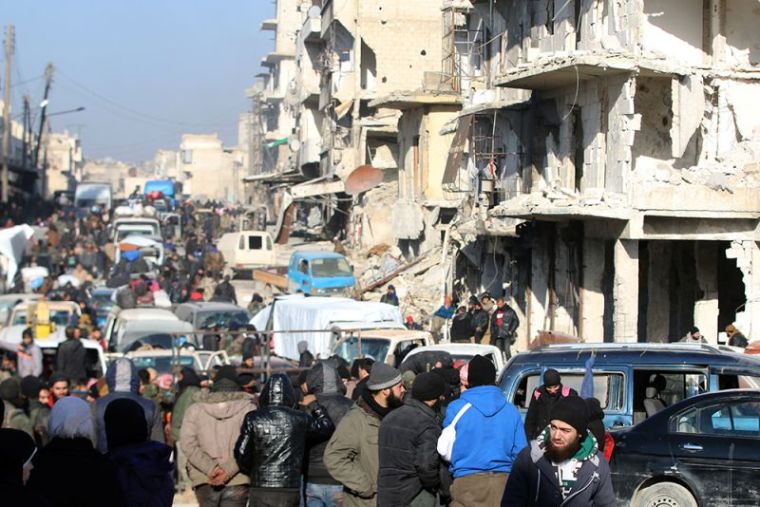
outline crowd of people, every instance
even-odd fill
[[[63,377],[51,377],[52,391],[43,395],[40,381],[30,375],[22,380],[20,389],[12,379],[2,382],[3,427],[0,431],[0,498],[13,500],[9,505],[87,506],[91,505],[170,506],[176,489],[191,488],[200,506],[384,506],[611,505],[615,504],[604,450],[605,438],[598,400],[582,400],[552,369],[543,373],[544,384],[533,393],[525,422],[496,385],[496,369],[491,361],[478,355],[455,372],[456,383],[452,385],[451,366],[438,363],[429,371],[404,373],[386,364],[360,358],[350,367],[336,356],[314,362],[294,379],[280,372],[271,376],[260,391],[249,389],[246,375],[233,366],[222,366],[207,380],[188,367],[182,368],[170,422],[162,418],[159,404],[151,396],[130,358],[120,358],[110,364],[107,372],[108,394],[95,399],[70,392]],[[86,487],[73,487],[83,469],[91,471]],[[23,426],[18,424],[24,413],[33,414]]]

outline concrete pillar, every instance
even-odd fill
[[[648,272],[648,300],[646,320],[647,327],[646,332],[646,342],[668,342],[670,319],[669,278],[669,272],[671,264],[672,248],[672,241],[649,241],[648,246],[649,257]]]
[[[538,238],[532,250],[531,261],[531,289],[529,306],[531,314],[527,317],[530,321],[530,330],[531,336],[527,337],[529,341],[535,338],[540,330],[549,330],[548,307],[549,300],[548,279],[548,272],[549,264],[547,246],[544,233],[540,233],[542,237]]]
[[[613,315],[613,342],[637,342],[637,334],[639,306],[639,269],[638,240],[628,240],[618,239],[614,245],[614,274],[613,297],[614,302]]]
[[[708,241],[696,241],[695,246],[695,259],[697,279],[697,283],[703,294],[702,298],[695,302],[694,313],[694,322],[709,343],[717,344],[718,330],[718,318],[719,310],[717,268],[718,243]]]
[[[583,257],[582,261],[583,277],[583,285],[580,290],[581,305],[580,320],[580,336],[587,342],[604,342],[604,327],[603,323],[604,311],[603,279],[605,259],[605,247],[604,240],[585,238],[583,244]]]
[[[760,247],[756,241],[733,241],[730,248],[726,252],[727,258],[735,258],[739,269],[742,273],[745,287],[746,304],[743,311],[737,312],[736,321],[737,326],[750,341],[760,339]]]

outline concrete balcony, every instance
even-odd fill
[[[303,43],[313,43],[321,41],[322,27],[322,19],[320,15],[319,17],[308,17],[305,21],[299,33],[299,40]]]
[[[301,141],[299,153],[299,164],[302,166],[308,164],[320,163],[320,156],[322,149],[322,139],[315,137],[310,137]]]
[[[260,30],[263,31],[276,31],[277,29],[278,23],[277,19],[267,19],[263,21],[262,21],[260,26]]]

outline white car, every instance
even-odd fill
[[[481,344],[459,343],[441,343],[441,344],[418,347],[409,352],[404,361],[408,360],[415,355],[427,351],[448,352],[455,362],[460,361],[468,362],[476,355],[481,355],[491,360],[496,367],[497,377],[506,366],[507,359],[504,353],[497,347],[493,345]]]

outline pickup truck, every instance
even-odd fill
[[[404,327],[398,307],[382,303],[361,301],[337,297],[306,297],[300,294],[276,297],[274,302],[254,316],[251,322],[259,331],[274,331],[271,341],[275,352],[282,357],[298,359],[297,342],[306,341],[311,352],[323,358],[336,354],[350,362],[359,357],[371,357],[375,360],[398,366],[407,354],[416,347],[433,344],[430,333],[423,331],[411,331]]]
[[[316,251],[297,251],[292,254],[287,268],[274,268],[274,272],[265,270],[254,270],[253,279],[273,288],[278,288],[281,292],[302,293],[314,296],[352,296],[356,283],[353,268],[342,254],[332,252]]]

